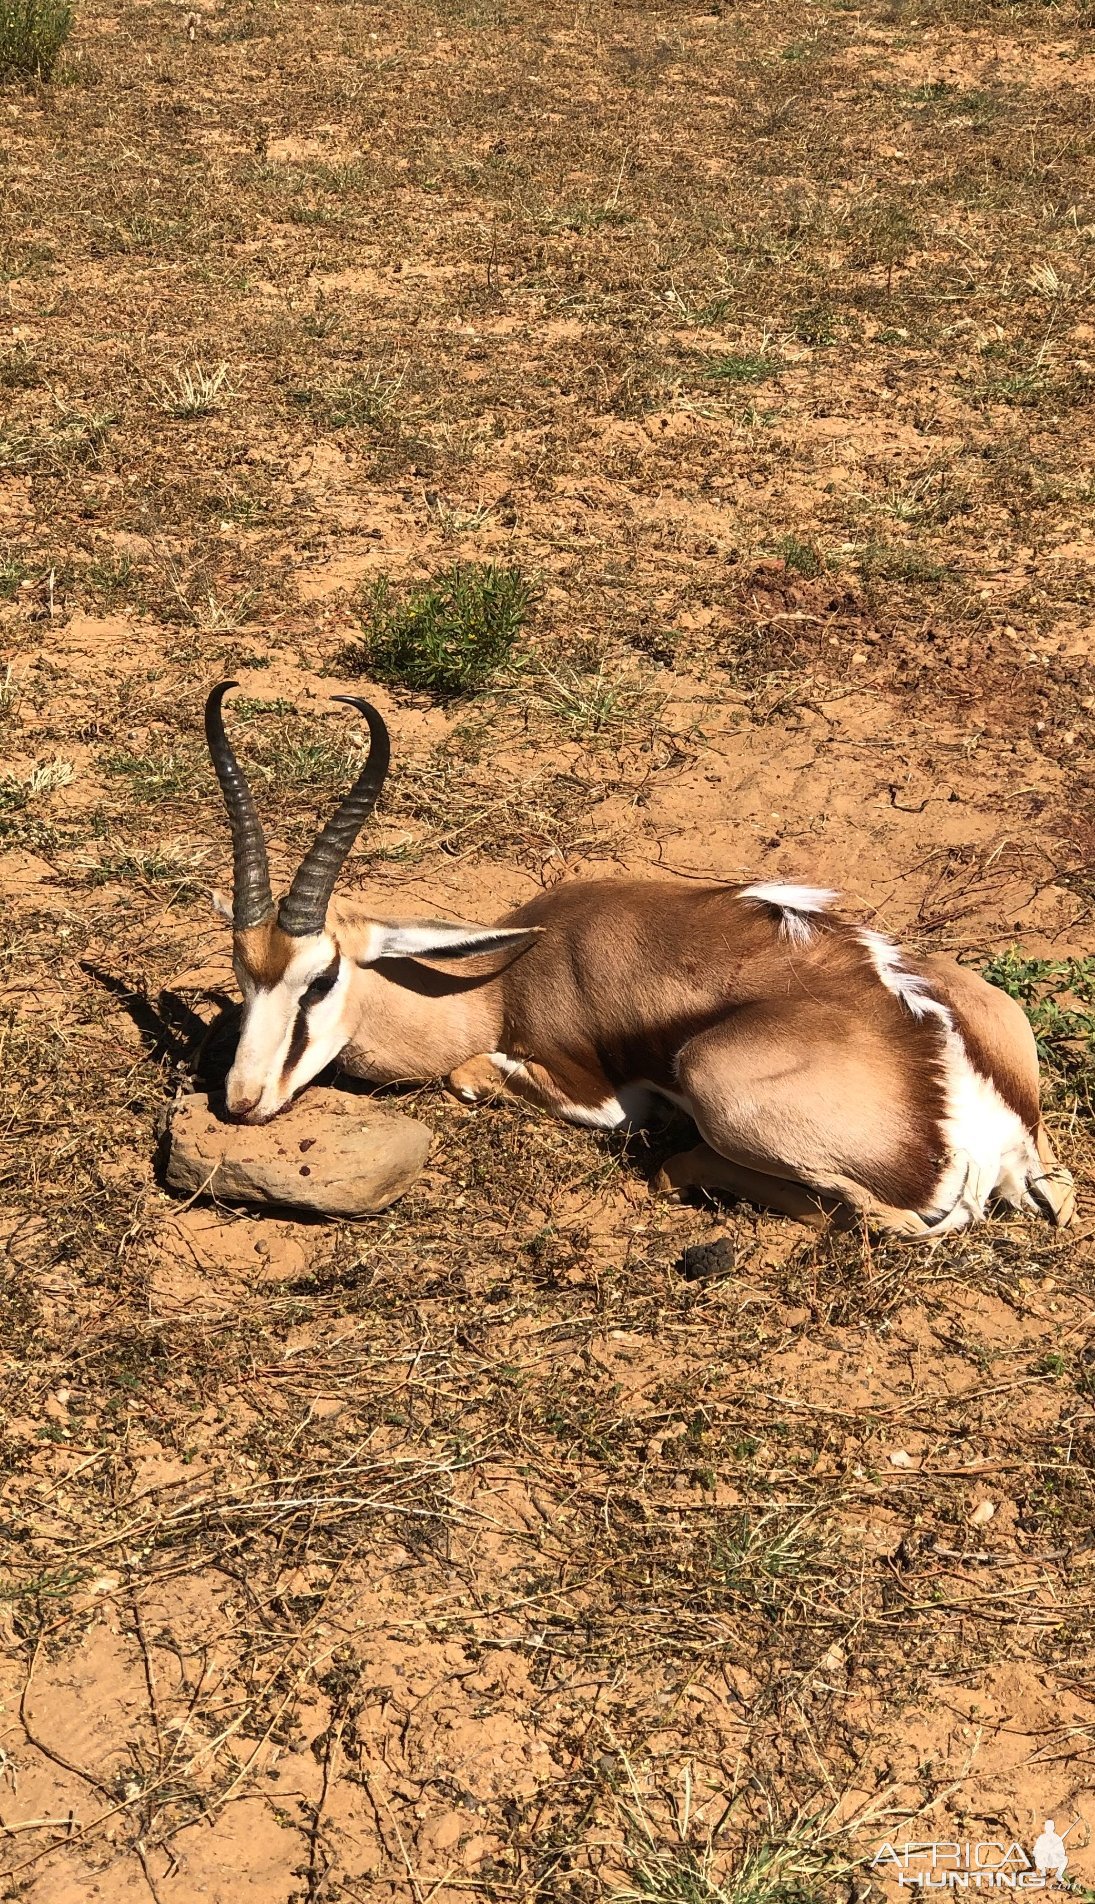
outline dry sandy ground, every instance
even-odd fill
[[[728,6],[208,4],[189,39],[182,9],[97,2],[81,12],[63,81],[0,95],[5,176],[0,445],[0,614],[9,656],[0,801],[4,978],[0,1806],[5,1895],[33,1904],[646,1898],[667,1904],[775,1904],[896,1889],[868,1865],[880,1842],[1032,1839],[1054,1818],[1079,1881],[1094,1888],[1092,1154],[1083,1048],[1057,1041],[1050,1124],[1080,1183],[1080,1220],[1066,1237],[1019,1219],[924,1253],[805,1234],[747,1209],[663,1205],[648,1185],[671,1134],[618,1144],[507,1106],[468,1113],[432,1087],[414,1095],[436,1138],[426,1174],[398,1208],[358,1226],[280,1222],[171,1200],[154,1174],[155,1125],[232,985],[226,937],[207,900],[227,871],[226,830],[199,739],[202,695],[226,671],[242,683],[234,718],[283,874],[354,765],[354,730],[326,699],[347,686],[369,581],[427,577],[454,560],[518,564],[538,591],[519,666],[481,696],[445,705],[363,677],[396,736],[391,791],[346,878],[377,907],[485,918],[551,882],[625,870],[660,878],[763,876],[833,884],[872,923],[967,958],[1084,959],[1091,946],[1092,363],[1091,14],[1070,7]],[[684,1244],[720,1236],[734,1247],[725,1275],[690,1284],[676,1266]],[[225,365],[211,404],[187,414],[185,375]]]

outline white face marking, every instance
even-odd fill
[[[246,1122],[266,1122],[341,1051],[348,1039],[345,1015],[351,968],[340,956],[336,943],[324,932],[299,941],[282,976],[272,985],[259,985],[239,961],[236,968],[243,997],[243,1016],[238,1044],[225,1090],[230,1113]]]

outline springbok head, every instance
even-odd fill
[[[383,717],[368,701],[352,696],[331,697],[358,710],[369,728],[370,750],[363,769],[300,863],[287,893],[276,903],[272,894],[264,835],[250,789],[224,730],[222,702],[236,682],[224,681],[213,688],[206,702],[204,731],[228,814],[233,841],[233,892],[231,908],[217,898],[214,902],[233,927],[233,965],[243,998],[242,1028],[226,1089],[228,1112],[239,1121],[263,1124],[276,1114],[348,1044],[367,1006],[361,987],[362,971],[383,961],[424,957],[459,958],[528,944],[533,933],[438,921],[385,922],[364,917],[354,925],[352,956],[348,955],[327,915],[335,882],[384,785],[390,761],[390,739]]]

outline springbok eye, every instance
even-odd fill
[[[300,1007],[305,1011],[330,993],[336,982],[338,975],[338,961],[336,960],[332,967],[315,977],[307,986],[300,998]]]

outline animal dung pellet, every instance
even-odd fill
[[[678,1268],[685,1279],[690,1281],[707,1279],[729,1271],[734,1267],[735,1255],[733,1246],[727,1238],[719,1238],[709,1243],[687,1246],[678,1260]]]

